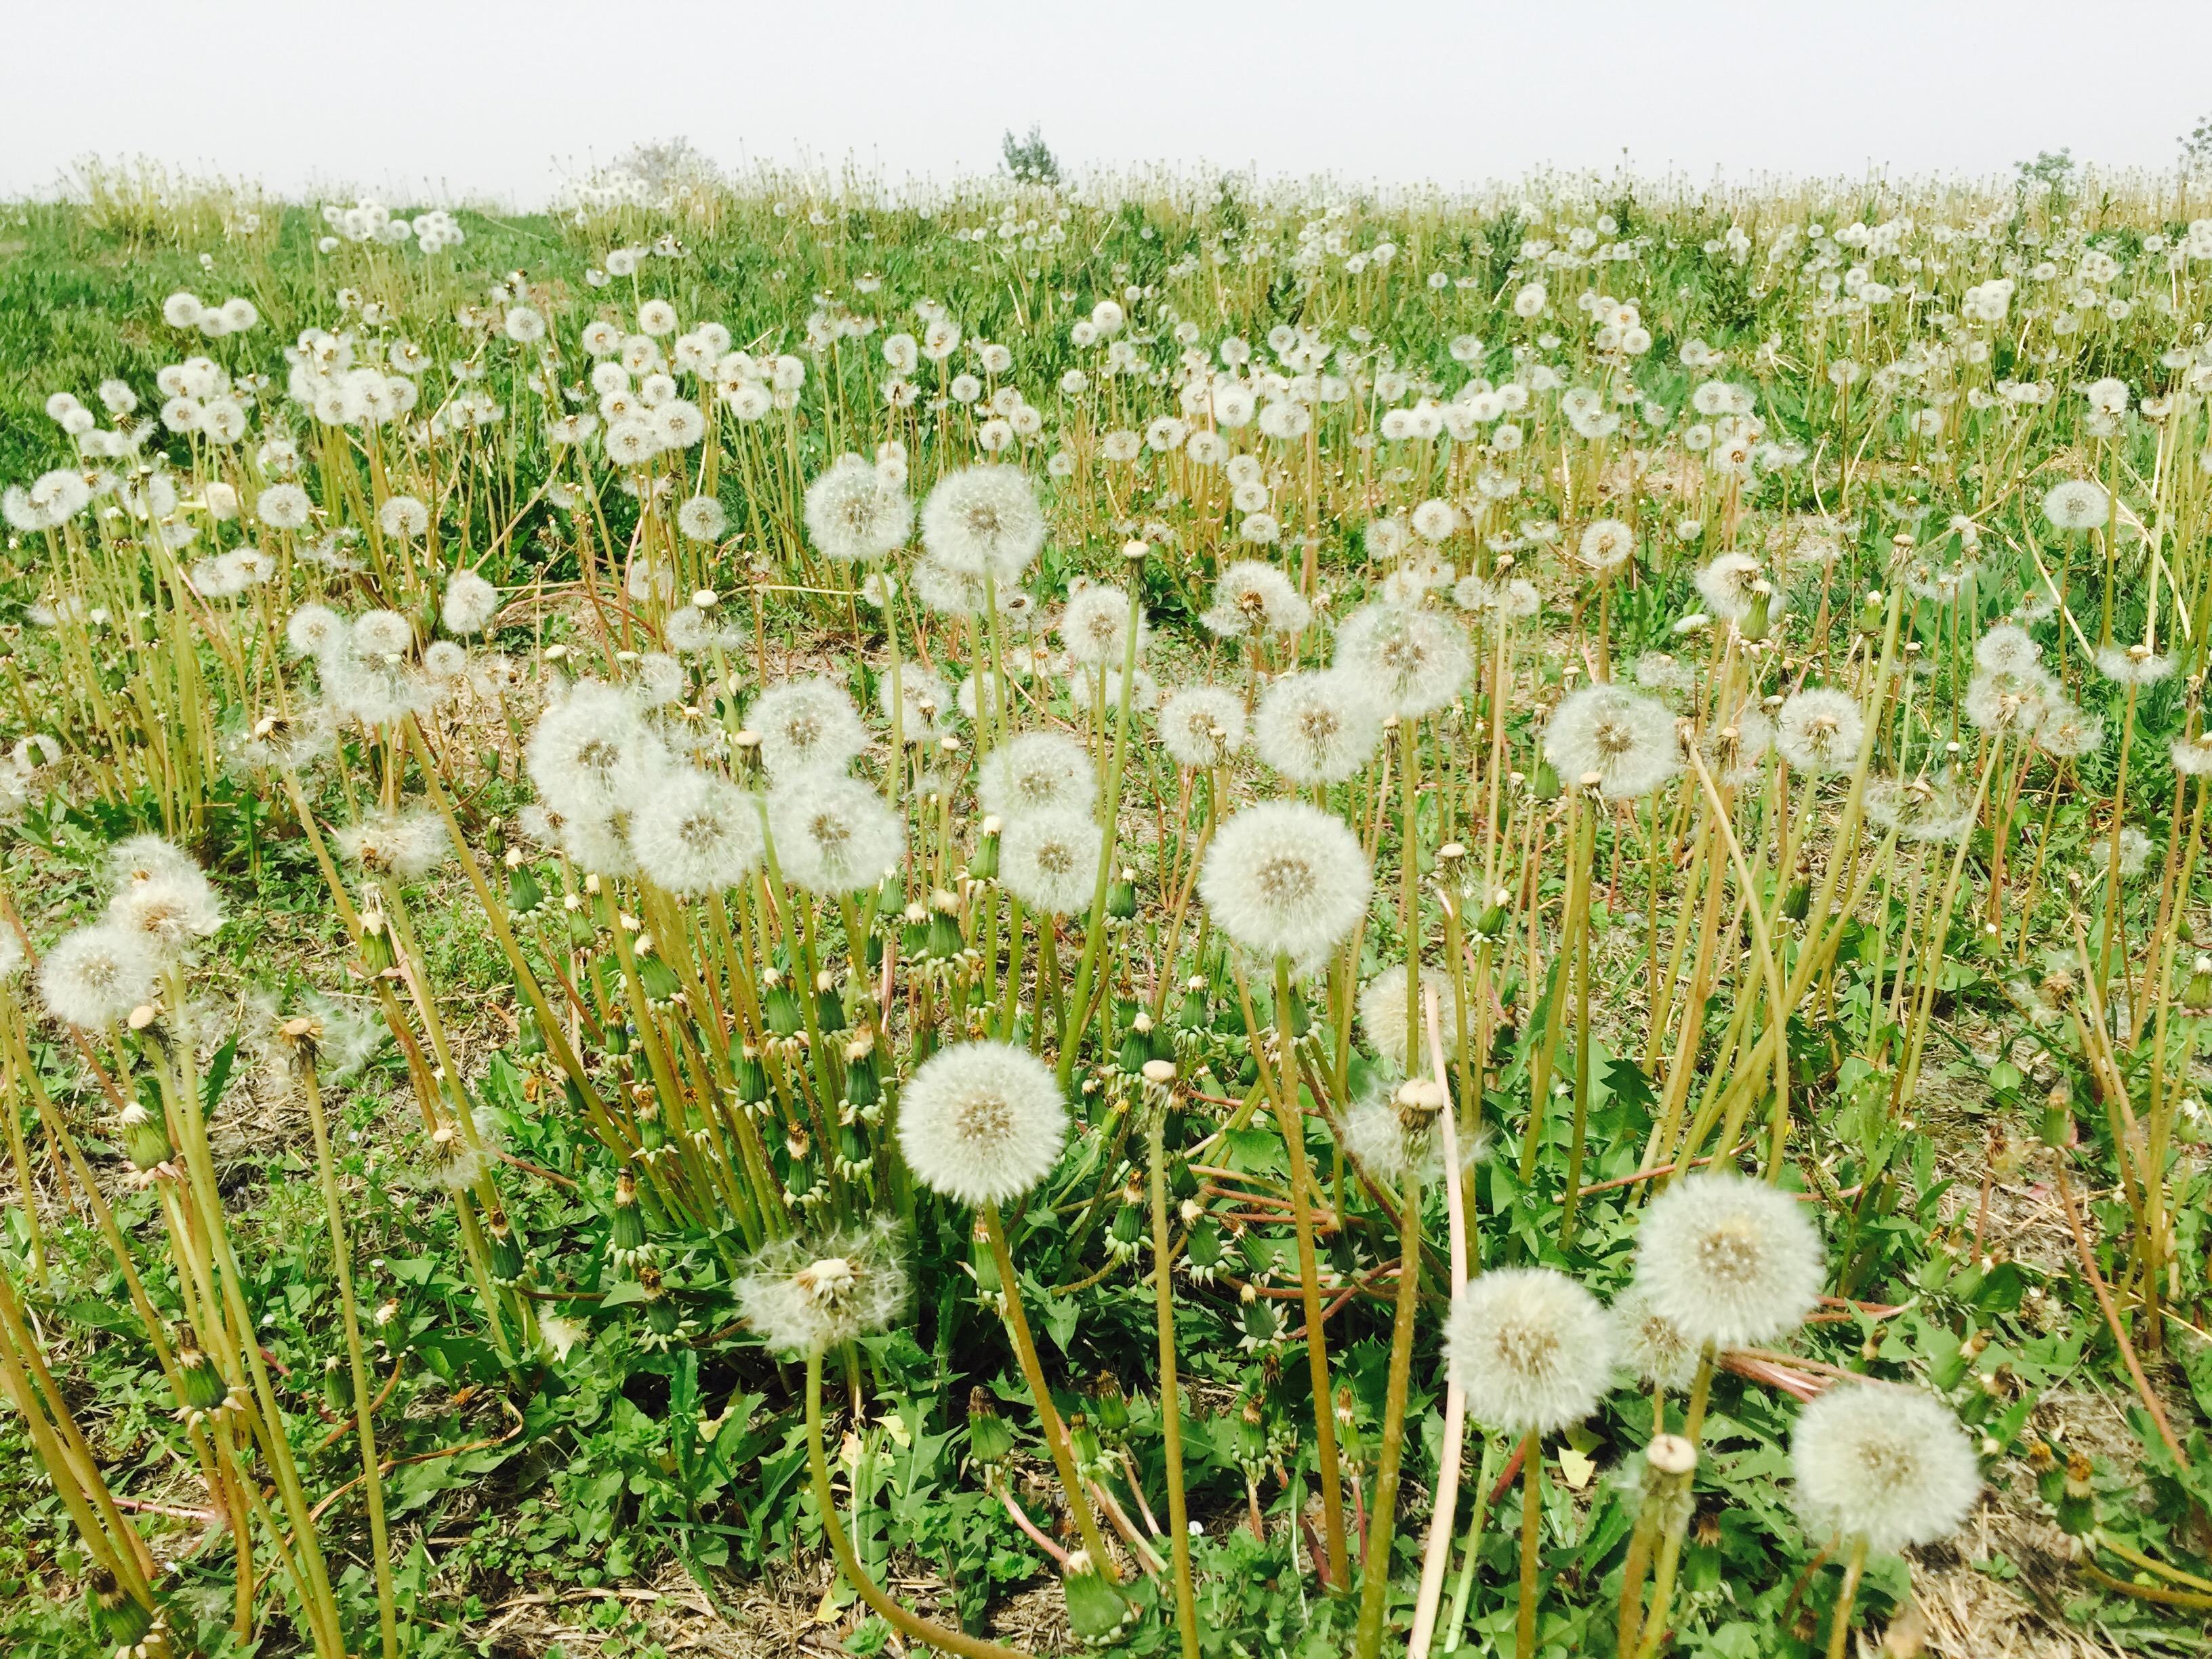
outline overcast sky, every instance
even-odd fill
[[[0,102],[0,195],[51,194],[76,157],[141,154],[198,169],[251,176],[288,193],[358,185],[404,204],[467,195],[537,205],[569,177],[642,141],[686,136],[715,161],[854,161],[887,173],[946,176],[996,167],[1001,131],[1038,123],[1065,167],[1164,161],[1405,182],[1510,179],[1547,164],[1692,174],[1996,173],[2045,148],[2106,166],[2171,167],[2179,137],[2212,108],[2212,4],[2206,0],[1133,0],[1078,6],[1063,0],[854,0],[841,5],[678,0],[390,0],[340,7],[324,0],[106,0],[96,8],[21,0],[8,20],[9,89]]]

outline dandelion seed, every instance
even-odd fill
[[[745,710],[745,726],[759,734],[761,757],[771,775],[780,778],[814,770],[843,769],[866,746],[867,732],[844,689],[824,677],[789,681],[762,692]]]
[[[1045,525],[1029,479],[1016,468],[986,464],[950,474],[937,485],[925,502],[921,513],[922,536],[927,553],[948,569],[975,577],[988,577],[1001,586],[1018,581],[1043,546]]]
[[[1212,602],[1200,619],[1207,629],[1224,638],[1239,638],[1252,635],[1296,634],[1310,624],[1312,609],[1287,577],[1272,565],[1246,559],[1224,566],[1217,579]]]
[[[2110,497],[2103,489],[2092,481],[2068,480],[2053,487],[2044,497],[2041,509],[2045,519],[2054,528],[2067,532],[2086,532],[2104,526],[2110,514]]]
[[[1216,686],[1194,686],[1175,692],[1160,710],[1159,728],[1161,744],[1177,765],[1204,769],[1220,766],[1243,746],[1247,720],[1242,697],[1233,690]]]
[[[446,825],[441,815],[431,810],[393,811],[380,809],[335,833],[342,852],[370,876],[389,875],[401,881],[416,881],[436,867],[449,854],[450,843]]]
[[[63,937],[41,961],[38,978],[40,996],[50,1014],[64,1024],[88,1030],[100,1030],[117,1024],[154,996],[158,959],[149,940],[140,932],[111,923],[81,928]]]
[[[1272,684],[1263,694],[1253,720],[1254,744],[1262,761],[1292,782],[1303,785],[1336,783],[1355,775],[1371,759],[1382,740],[1382,712],[1359,678],[1340,669],[1290,675]]]
[[[1458,695],[1471,672],[1473,657],[1458,625],[1435,612],[1384,604],[1364,606],[1347,618],[1338,630],[1334,669],[1363,684],[1386,711],[1409,719],[1437,712]]]

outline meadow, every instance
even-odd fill
[[[1012,1655],[2188,1655],[2212,1649],[2212,1121],[2211,731],[2202,704],[2212,600],[2212,180],[2096,176],[2051,161],[2011,179],[1716,186],[1561,175],[1459,192],[1151,173],[890,187],[857,175],[606,171],[539,214],[275,196],[141,164],[88,167],[63,198],[0,208],[0,1644],[12,1656]]]

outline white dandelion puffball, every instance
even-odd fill
[[[842,769],[866,746],[867,732],[844,688],[826,678],[819,676],[783,683],[762,692],[745,710],[744,723],[759,736],[761,759],[773,777],[783,778],[810,771]]]
[[[1723,1348],[1772,1342],[1798,1328],[1816,1304],[1827,1274],[1819,1233],[1794,1195],[1765,1182],[1730,1173],[1694,1174],[1674,1184],[1651,1204],[1640,1229],[1636,1273],[1656,1310],[1679,1327],[1691,1341]]]
[[[1983,1478],[1974,1450],[1953,1412],[1935,1398],[1917,1390],[1838,1382],[1803,1407],[1790,1450],[1798,1503],[1809,1530],[1819,1535],[1863,1540],[1875,1553],[1886,1553],[1948,1537],[1965,1522],[1980,1491]]]
[[[1492,1268],[1474,1279],[1455,1300],[1444,1329],[1444,1347],[1453,1378],[1464,1392],[1468,1413],[1477,1420],[1516,1436],[1550,1433],[1589,1417],[1611,1384],[1613,1363],[1613,1330],[1603,1308],[1589,1292],[1562,1273],[1542,1267]]]
[[[1052,916],[1070,916],[1087,912],[1092,902],[1103,844],[1103,831],[1085,813],[1066,809],[1020,815],[1006,822],[1000,839],[999,877],[1007,890],[1034,912]]]
[[[473,568],[456,569],[447,580],[441,605],[441,621],[447,632],[459,636],[473,635],[486,628],[496,613],[500,602],[497,588]]]
[[[63,1023],[88,1030],[99,1030],[117,1024],[154,995],[158,961],[144,935],[110,923],[76,929],[59,940],[40,963],[38,981],[40,996],[50,1013]]]
[[[982,1040],[953,1045],[932,1056],[916,1071],[900,1098],[897,1132],[902,1154],[916,1179],[931,1190],[966,1206],[1007,1203],[1030,1191],[1049,1173],[1060,1155],[1067,1131],[1067,1116],[1051,1069],[1024,1048]]]
[[[763,835],[757,799],[729,781],[692,767],[670,771],[647,791],[631,816],[629,837],[640,869],[647,878],[666,891],[681,896],[700,896],[725,890],[744,880],[763,861]]]
[[[1680,1328],[1654,1306],[1647,1288],[1638,1279],[1620,1293],[1609,1309],[1620,1366],[1643,1384],[1681,1393],[1692,1386],[1700,1356],[1698,1346],[1690,1340]]]
[[[1334,667],[1362,681],[1386,711],[1411,719],[1445,708],[1458,694],[1471,672],[1473,658],[1463,632],[1457,625],[1437,612],[1386,604],[1365,605],[1346,619],[1338,630]]]
[[[526,769],[547,805],[567,818],[596,817],[635,805],[667,762],[665,748],[644,724],[634,698],[624,690],[599,682],[579,682],[541,715],[526,750]]]
[[[1784,700],[1775,719],[1774,744],[1792,768],[1817,775],[1847,770],[1856,763],[1864,728],[1861,707],[1849,693],[1832,688],[1814,688],[1794,692]]]
[[[951,570],[979,577],[988,576],[1001,586],[1018,580],[1042,549],[1046,526],[1029,478],[1017,468],[986,464],[949,474],[932,490],[921,510],[921,533],[927,552]]]
[[[1348,937],[1365,911],[1371,882],[1369,861],[1357,838],[1339,818],[1303,802],[1271,802],[1245,808],[1220,826],[1200,872],[1199,891],[1217,926],[1235,942],[1263,958],[1286,957],[1297,966],[1317,961]]]
[[[732,1284],[739,1314],[771,1349],[801,1353],[837,1346],[863,1334],[886,1329],[904,1309],[909,1295],[909,1279],[898,1255],[896,1236],[888,1224],[880,1224],[814,1239],[793,1237],[773,1241],[749,1256]]]
[[[1179,766],[1204,769],[1219,766],[1243,747],[1247,725],[1243,700],[1238,693],[1226,687],[1203,685],[1186,688],[1171,695],[1162,708],[1158,722],[1161,744]]]
[[[1271,684],[1262,695],[1253,721],[1254,741],[1261,759],[1286,779],[1299,785],[1329,784],[1348,779],[1369,763],[1382,740],[1382,712],[1358,677],[1339,669],[1290,674]]]
[[[1562,700],[1545,729],[1544,750],[1563,783],[1572,788],[1594,775],[1600,793],[1608,799],[1636,799],[1649,793],[1673,776],[1681,765],[1674,715],[1659,701],[1611,683],[1583,686]]]
[[[823,894],[854,892],[877,885],[899,862],[904,852],[904,822],[872,788],[855,780],[830,773],[809,772],[773,790],[768,797],[769,825],[778,866],[786,878],[809,891]]]
[[[2102,487],[2089,480],[2076,479],[2061,482],[2045,494],[2042,505],[2044,517],[2054,528],[2068,532],[2083,532],[2098,528],[2106,522],[2110,514],[2110,497]]]
[[[1389,965],[1369,982],[1358,996],[1358,1010],[1360,1024],[1374,1052],[1402,1072],[1415,1068],[1408,1065],[1408,974],[1404,963]],[[1449,985],[1424,966],[1418,969],[1424,1002],[1414,1006],[1415,1018],[1425,1022],[1425,991],[1433,988],[1438,992],[1440,1010],[1448,1005]]]
[[[1294,634],[1304,629],[1311,619],[1311,607],[1288,577],[1272,565],[1246,559],[1224,567],[1218,576],[1212,603],[1199,619],[1208,629],[1225,638],[1240,638],[1249,635]]]
[[[1089,815],[1097,794],[1097,770],[1086,749],[1075,740],[1055,732],[1021,732],[992,750],[977,771],[976,794],[983,812],[1010,823],[1025,816],[1048,811],[1072,811]]]
[[[854,453],[842,456],[814,480],[805,493],[804,515],[807,530],[817,550],[826,557],[839,563],[872,562],[885,557],[904,544],[912,526],[913,508],[903,489],[892,483],[880,467]]]

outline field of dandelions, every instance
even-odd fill
[[[1573,179],[1395,198],[1158,177],[907,191],[792,176],[656,189],[602,174],[542,216],[277,199],[142,169],[102,169],[70,200],[0,210],[0,1642],[12,1656],[1051,1654],[1199,1656],[2200,1654],[2212,1643],[2206,1081],[2212,1077],[2212,737],[2201,702],[2212,614],[2212,193],[2174,179],[1697,192]]]

